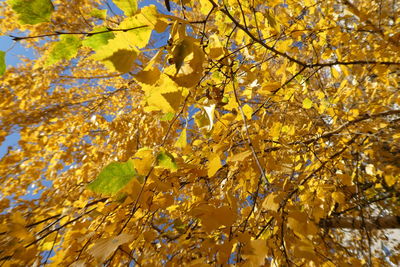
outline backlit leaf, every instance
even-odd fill
[[[209,160],[208,169],[208,173],[207,173],[209,177],[211,177],[215,175],[215,174],[222,166],[220,158],[218,155],[211,155]]]
[[[135,154],[133,158],[134,165],[137,172],[141,175],[146,176],[150,170],[154,161],[153,150],[149,148],[140,148]]]
[[[312,107],[313,103],[309,98],[305,98],[303,101],[303,108],[308,109],[310,109]]]
[[[116,193],[122,189],[132,179],[138,174],[135,170],[133,160],[129,160],[126,162],[113,162],[107,165],[100,173],[94,181],[90,183],[87,187],[94,192],[108,195],[112,195]]]
[[[32,0],[28,1],[24,0],[8,0],[7,2],[18,15],[19,22],[22,24],[36,24],[49,21],[54,8],[53,4],[52,4],[51,0]]]
[[[118,31],[118,35],[121,35],[128,44],[134,46],[138,48],[142,48],[146,46],[149,42],[152,31],[154,27],[154,21],[158,21],[156,16],[150,13],[146,13],[147,10],[152,10],[148,7],[142,9],[140,13],[132,17],[127,17],[120,23],[119,28],[127,31],[119,32]]]
[[[247,119],[251,119],[253,111],[251,107],[250,106],[246,104],[246,106],[245,104],[242,108],[243,112],[245,115]]]
[[[148,111],[153,110],[160,110],[165,113],[175,113],[178,109],[180,105],[182,98],[182,91],[177,85],[169,76],[163,75],[156,84],[152,85],[143,85],[143,89],[147,97],[146,101],[149,107]]]
[[[215,104],[211,104],[210,106],[206,106],[202,107],[202,110],[198,112],[195,116],[195,121],[197,125],[200,129],[205,129],[203,130],[209,131],[213,128],[214,122],[214,116]]]
[[[105,33],[94,34],[85,38],[82,42],[82,46],[87,46],[92,48],[95,50],[99,49],[102,46],[107,44],[109,39],[113,39],[115,35],[111,32],[109,30],[108,32],[106,27],[98,27],[93,30],[92,33],[100,32],[104,32]]]
[[[124,36],[118,35],[113,39],[109,39],[107,44],[101,46],[96,50],[96,54],[92,56],[93,59],[102,61],[111,71],[117,71],[123,73],[129,72],[133,69],[134,63],[137,56],[137,51],[131,46],[126,42]]]
[[[185,148],[187,145],[187,131],[186,129],[187,128],[183,129],[178,139],[175,143],[175,147],[181,148]]]
[[[78,50],[81,45],[81,40],[78,36],[72,35],[61,35],[60,39],[61,40],[55,43],[54,43],[49,54],[46,63],[47,67],[48,66],[55,64],[62,60],[69,60],[73,58],[77,55]]]
[[[137,0],[113,0],[114,3],[123,11],[126,16],[131,16],[135,14],[137,10],[138,6],[137,4]]]
[[[193,50],[193,45],[192,41],[188,38],[185,38],[185,39],[178,41],[172,52],[173,54],[173,61],[175,65],[176,71],[176,73],[178,73],[183,64],[184,60]]]
[[[172,171],[176,171],[178,168],[174,158],[172,154],[168,153],[169,152],[161,151],[157,156],[157,165],[164,168],[169,169]]]

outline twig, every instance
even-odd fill
[[[93,35],[105,33],[110,32],[126,32],[132,30],[148,27],[150,27],[147,25],[143,25],[135,27],[122,29],[107,28],[106,30],[105,30],[97,32],[61,32],[57,31],[53,33],[47,34],[38,35],[30,36],[19,36],[9,35],[13,40],[14,41],[18,41],[26,39],[40,38],[47,37],[63,35],[77,35],[77,34],[89,36],[93,36]]]
[[[250,149],[261,174],[267,186],[268,184],[269,186],[269,182],[267,178],[256,153],[253,146],[248,129],[248,125],[247,122],[246,117],[241,106],[241,103],[237,94],[236,88],[234,80],[232,80],[232,84],[235,97],[237,104],[238,102],[238,107],[241,113],[242,118],[247,138],[247,142]],[[232,69],[231,70],[231,77],[235,77],[235,75]]]

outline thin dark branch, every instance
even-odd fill
[[[41,38],[54,36],[65,35],[80,35],[93,36],[93,35],[105,33],[110,32],[125,32],[142,28],[149,27],[148,25],[143,25],[135,27],[122,29],[107,28],[106,30],[105,30],[97,32],[62,32],[57,31],[53,33],[47,34],[38,35],[30,36],[19,36],[9,35],[14,41],[18,41],[26,39]]]

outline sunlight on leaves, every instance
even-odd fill
[[[117,6],[123,11],[126,16],[131,16],[135,14],[138,8],[137,1],[138,0],[113,0],[113,1],[115,4]]]
[[[172,154],[168,153],[169,152],[161,151],[157,156],[157,165],[164,168],[168,169],[172,171],[176,171],[178,168],[178,167]]]
[[[123,73],[128,72],[132,70],[134,66],[134,62],[137,56],[137,51],[132,47],[126,43],[124,37],[118,35],[113,39],[109,39],[107,44],[101,46],[96,50],[96,54],[92,56],[93,59],[102,61],[111,71],[117,71]]]
[[[82,41],[82,45],[85,46],[90,47],[96,51],[97,50],[102,46],[107,44],[109,40],[114,38],[114,34],[111,32],[107,31],[107,27],[97,27],[90,33],[94,33],[106,31],[107,32],[92,35],[87,37]]]
[[[132,179],[138,174],[135,170],[133,160],[129,160],[126,162],[113,162],[107,165],[100,173],[95,180],[86,187],[94,192],[108,195],[112,195],[116,193],[122,189]]]
[[[55,64],[62,60],[69,60],[73,58],[77,55],[78,50],[81,45],[81,39],[78,37],[74,35],[62,35],[59,42],[54,43],[51,49],[46,62],[46,66],[50,66]]]

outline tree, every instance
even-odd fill
[[[263,265],[280,266],[379,266],[399,264],[399,246],[393,248],[389,257],[377,245],[388,240],[386,228],[399,228],[400,114],[399,86],[400,6],[396,1],[327,0],[216,1],[159,1],[156,5],[132,0],[99,1],[95,0],[9,0],[1,2],[1,31],[35,52],[34,59],[22,58],[23,64],[5,68],[4,52],[0,53],[1,90],[0,131],[1,141],[14,132],[21,136],[17,146],[10,147],[1,160],[0,263],[5,266],[51,265],[58,266],[134,265],[143,266]]]

